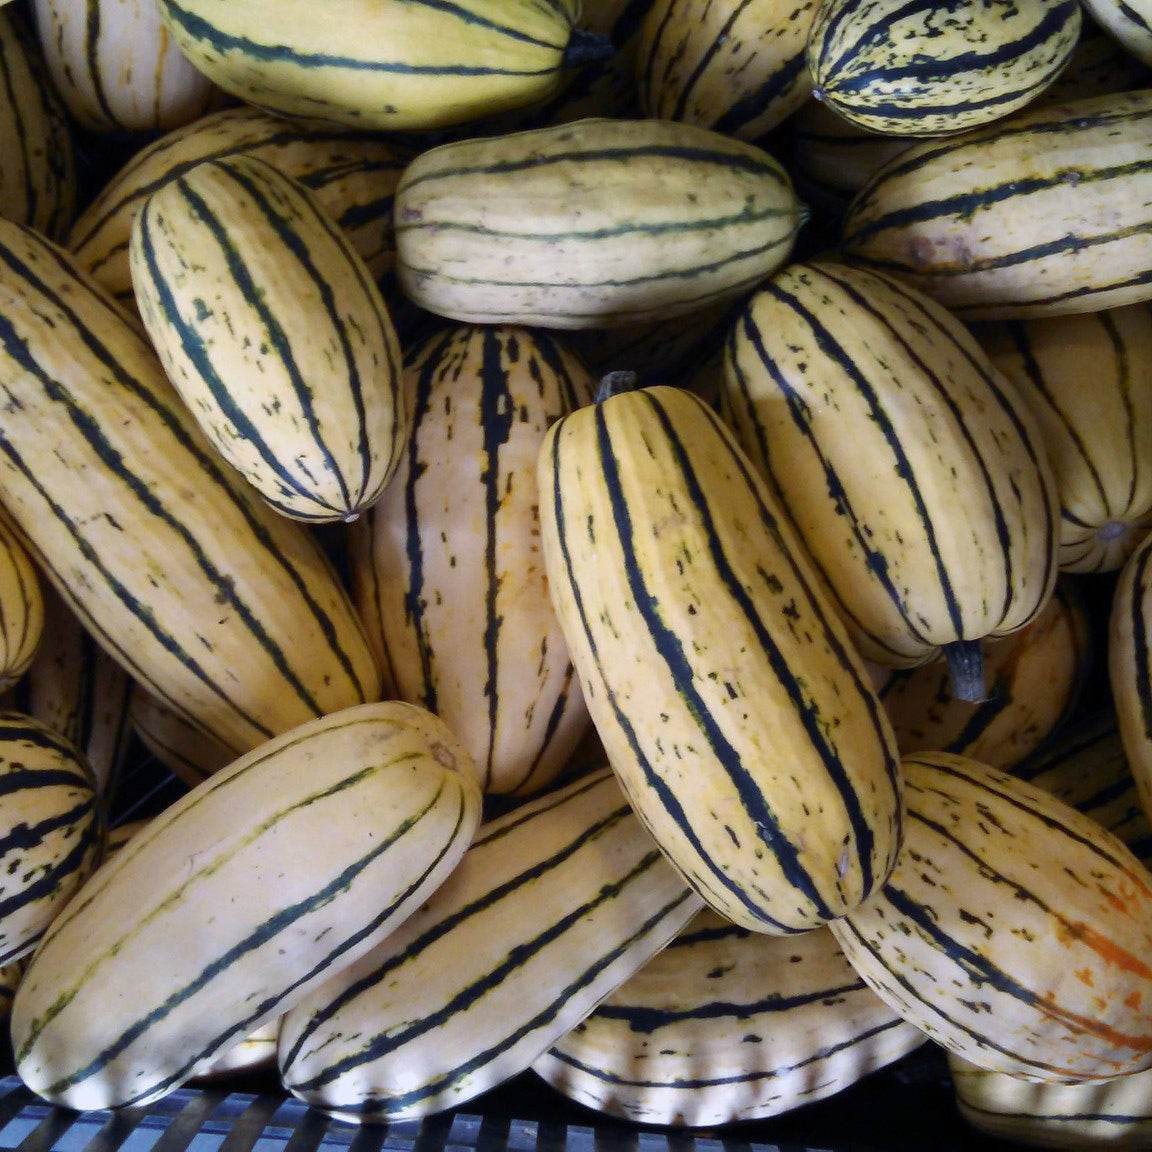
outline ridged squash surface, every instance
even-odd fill
[[[1146,302],[1089,314],[982,325],[975,332],[995,365],[1013,381],[1037,418],[1060,495],[1060,568],[1068,572],[1104,572],[1119,569],[1152,525],[1152,330],[1152,304]]]
[[[562,788],[536,798],[483,826],[451,877],[402,928],[287,1014],[281,1027],[279,1061],[283,1083],[296,1097],[341,1119],[359,1123],[413,1119],[460,1104],[520,1072],[665,945],[703,905],[650,840],[609,770],[601,766]]]
[[[778,504],[714,413],[695,395],[664,386],[617,394],[554,424],[540,457],[541,523],[550,590],[599,735],[629,797],[664,851],[713,908],[745,927],[775,935],[808,930],[855,907],[882,883],[894,860],[900,833],[900,786],[891,731],[857,654]]]
[[[451,871],[474,834],[481,811],[474,766],[442,722],[419,708],[391,701],[356,707],[310,722],[255,749],[166,809],[101,868],[54,922],[25,975],[13,1010],[12,1037],[18,1072],[27,1086],[50,1102],[80,1110],[140,1104],[162,1097],[211,1065],[223,1051],[281,1013],[392,932]]]
[[[1015,387],[997,372],[962,325],[932,300],[886,275],[829,262],[791,265],[766,283],[737,318],[726,347],[722,410],[822,571],[863,655],[896,668],[926,662],[944,645],[1010,633],[1030,622],[1047,602],[1056,578],[1056,488],[1036,423]]]
[[[1141,1071],[1152,1064],[1152,877],[1122,841],[1048,792],[972,760],[943,753],[922,753],[904,758],[906,816],[901,857],[884,887],[866,904],[830,926],[855,969],[889,1005],[943,1047],[985,1068],[1048,1082],[1100,1080]]]
[[[186,59],[162,23],[156,0],[33,0],[41,44],[52,81],[76,121],[89,131],[110,133],[164,131],[195,120],[216,105],[220,93],[205,75]]]
[[[777,1115],[834,1094],[925,1043],[923,1034],[893,1013],[854,972],[827,928],[790,938],[770,937],[740,928],[709,909],[699,913],[675,939],[533,1064],[533,1070],[555,1089],[581,1104],[634,1123],[706,1127]]]
[[[397,697],[434,710],[462,740],[481,769],[486,793],[527,794],[544,789],[561,771],[590,722],[562,632],[551,605],[540,542],[536,460],[546,432],[553,422],[591,400],[592,382],[580,362],[546,333],[511,327],[457,328],[431,338],[414,356],[403,373],[404,402],[414,421],[395,479],[352,537],[351,566],[355,602]]]
[[[394,0],[345,0],[339,7],[302,0],[159,0],[160,12],[175,43],[202,73],[241,100],[286,115],[347,125],[366,131],[427,129],[451,125],[542,102],[558,90],[564,79],[565,57],[579,5],[566,0],[541,5],[530,0],[507,0],[496,6],[473,0],[448,4]]]
[[[801,222],[801,211],[785,169],[762,149],[692,125],[658,121],[592,119],[545,129],[443,145],[422,154],[406,170],[397,189],[395,207],[399,280],[407,295],[427,310],[469,323],[517,323],[552,328],[606,327],[674,317],[738,296],[785,261]]]
[[[164,136],[136,152],[99,191],[72,227],[66,244],[84,270],[123,305],[135,307],[129,261],[129,245],[133,222],[145,200],[164,184],[203,162],[251,154],[309,187],[335,222],[344,230],[376,279],[384,278],[393,266],[392,193],[409,156],[396,141],[339,128],[294,123],[253,108],[242,107],[211,114]]]
[[[242,156],[205,162],[170,180],[149,198],[134,221],[130,253],[133,281],[142,317],[171,381],[217,451],[283,516],[312,523],[352,520],[378,499],[396,467],[409,424],[400,384],[401,353],[389,312],[368,271],[347,238],[305,187],[256,157]]]
[[[967,319],[1018,319],[1096,311],[1152,298],[1152,235],[1145,225],[1144,205],[1152,196],[1152,88],[1140,91],[1047,105],[950,139],[918,143],[879,172],[854,200],[845,219],[843,249],[854,260],[898,275]]]

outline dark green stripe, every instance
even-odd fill
[[[925,308],[923,298],[896,279],[890,281],[890,288],[917,310],[926,325],[930,325],[946,338],[984,382],[1014,429],[1021,445],[1035,468],[1043,486],[1044,534],[1046,539],[1055,542],[1058,536],[1053,511],[1059,504],[1055,493],[1049,491],[1044,483],[1048,462],[1043,444],[1034,442],[1019,410],[1020,399],[1017,393],[1007,393],[989,360],[977,349],[975,353],[967,343],[956,340],[946,323],[947,312]],[[1045,557],[1045,565],[1040,587],[1048,588],[1058,563],[1057,547],[1047,547]],[[1044,608],[1044,599],[1038,596],[1027,619],[1016,623],[1018,628],[1034,617]],[[1005,613],[1013,599],[1015,591],[1010,585],[1005,606]],[[1000,505],[996,503],[997,524],[999,529]],[[967,424],[961,419],[961,428],[969,435]],[[1014,483],[1012,487],[1019,501],[1020,495]]]
[[[479,479],[484,491],[485,535],[483,567],[485,622],[483,635],[486,675],[483,691],[487,701],[488,735],[484,772],[484,787],[486,791],[492,779],[500,700],[500,634],[504,619],[498,608],[501,579],[498,569],[499,517],[503,500],[500,451],[511,439],[517,411],[504,364],[500,337],[493,328],[485,328],[477,333],[480,342],[479,417],[482,435],[484,464]]]
[[[883,979],[874,977],[868,982],[877,990],[889,982],[897,987],[916,1012],[926,1018],[937,1017],[945,1021],[950,1028],[968,1037],[978,1049],[990,1049],[1008,1057],[1013,1061],[1038,1069],[1049,1074],[1048,1078],[1065,1077],[1070,1074],[1070,1069],[1023,1056],[1020,1050],[996,1042],[994,1029],[988,1033],[979,1032],[950,1015],[941,1006],[941,999],[937,993],[930,1001],[915,983],[880,955],[878,946],[869,941],[850,918],[846,917],[837,923],[841,934],[850,934],[856,945],[870,956],[874,965],[882,971]],[[935,993],[933,981],[925,981],[925,987],[929,993]],[[915,910],[920,907],[913,901],[905,900],[905,906],[910,905]],[[897,995],[889,989],[889,995],[896,999]],[[905,1010],[904,1015],[913,1014]]]
[[[490,227],[479,223],[450,221],[442,219],[399,221],[396,226],[397,233],[418,230],[429,230],[433,232],[454,231],[502,239],[520,239],[550,243],[574,241],[616,239],[630,235],[647,235],[656,236],[722,229],[728,226],[746,226],[777,218],[795,218],[795,211],[790,208],[771,207],[751,213],[747,207],[739,212],[699,220],[646,223],[639,222],[623,223],[595,229],[552,232],[525,231]]]
[[[577,578],[570,548],[561,472],[561,447],[563,429],[561,425],[551,446],[552,482],[551,496],[556,535],[564,563],[565,583],[577,612],[588,653],[612,716],[624,737],[633,758],[643,777],[645,786],[653,791],[661,808],[667,812],[707,871],[690,877],[697,886],[712,894],[709,902],[725,904],[733,900],[742,906],[755,918],[767,924],[774,933],[787,934],[793,930],[769,916],[751,900],[742,886],[733,881],[705,850],[693,822],[688,819],[679,797],[647,757],[631,720],[617,698],[601,659],[598,645],[585,608],[583,591]],[[595,689],[594,685],[592,691],[586,689],[585,697],[592,705]]]
[[[1127,163],[1090,169],[1076,168],[1074,182],[1069,180],[1069,168],[1063,167],[1049,175],[1016,178],[990,187],[971,190],[936,199],[930,199],[882,213],[871,220],[859,220],[867,205],[863,197],[846,225],[845,245],[848,250],[858,249],[879,233],[930,223],[950,217],[969,222],[978,214],[996,205],[1012,201],[1014,210],[1028,213],[1027,196],[1061,188],[1072,194],[1070,202],[1075,204],[1083,194],[1075,190],[1113,180],[1124,180],[1152,173],[1152,161],[1140,160]],[[1035,245],[1004,256],[965,261],[963,267],[926,269],[933,275],[962,275],[1034,259],[1052,244],[1051,252],[1076,251],[1101,238],[1066,234],[1057,241]],[[1130,227],[1103,234],[1108,240],[1130,233]],[[883,180],[895,179],[894,169],[886,168],[880,173]],[[870,186],[873,193],[882,183]]]
[[[675,268],[625,279],[611,278],[593,281],[566,278],[550,281],[526,281],[511,279],[494,280],[490,278],[451,275],[442,269],[427,269],[408,264],[409,273],[432,281],[503,288],[548,288],[567,292],[607,288],[630,288],[637,285],[674,280],[692,280],[720,270],[732,264],[757,257],[774,250],[790,248],[794,235],[794,231],[773,237],[768,242],[749,249],[740,250],[710,262],[699,264],[686,268]],[[758,278],[768,275],[773,266],[762,260]],[[566,264],[557,269],[572,274],[577,269],[571,264]],[[730,284],[725,290],[732,291]]]
[[[648,585],[636,549],[637,537],[603,403],[594,406],[599,463],[632,604],[644,626],[657,657],[666,666],[675,691],[706,742],[712,758],[730,782],[735,800],[795,895],[779,893],[781,901],[789,905],[793,897],[807,902],[821,921],[836,916],[801,860],[801,849],[788,834],[802,830],[783,826],[753,766],[745,763],[739,749],[733,745],[697,687],[697,675],[683,638],[664,623],[659,598]],[[710,509],[710,502],[722,502],[723,493],[703,490],[688,451],[665,410],[650,393],[642,393],[655,416],[687,492],[689,503],[700,519],[704,542],[725,599],[737,608],[750,627],[804,727],[830,778],[840,787],[842,800],[853,825],[856,855],[861,866],[864,891],[871,890],[872,831],[860,813],[858,799],[849,787],[845,790],[838,758],[818,726],[820,718],[782,657],[776,638],[765,624],[758,606],[734,571]],[[758,920],[774,892],[745,893]],[[626,459],[635,445],[625,439],[622,447]],[[710,868],[727,871],[706,852]],[[741,863],[746,870],[751,861],[741,853]],[[772,759],[770,751],[757,749],[768,760]],[[754,848],[743,850],[758,856]]]
[[[965,393],[959,402],[948,389],[948,378],[938,372],[899,328],[888,321],[883,310],[878,308],[845,277],[837,277],[835,266],[830,265],[822,269],[862,312],[886,327],[894,340],[919,370],[924,381],[932,386],[953,420],[978,469],[986,490],[1002,560],[1005,596],[1000,615],[1001,621],[1007,617],[1016,593],[1012,538],[1001,505],[1001,496],[987,461],[981,452],[964,410],[964,403],[970,400]],[[912,326],[922,331],[930,325],[936,329],[947,347],[963,354],[962,343],[922,303],[896,289],[914,316]],[[929,516],[925,522],[942,586],[948,580],[946,596],[949,600],[950,617],[957,640],[968,639],[963,625],[963,607],[955,597],[936,543],[935,528]],[[977,373],[996,395],[1002,409],[1007,411],[1009,407],[1002,392],[984,370]],[[1031,449],[1017,415],[1011,412],[1012,421],[1026,448]],[[1009,474],[1008,479],[1018,503],[1022,502],[1014,477]],[[918,506],[928,516],[918,486],[914,485]],[[1050,519],[1048,540],[1053,539]],[[1036,461],[1035,452],[1030,452],[1031,458]]]
[[[245,381],[226,381],[215,368],[209,345],[198,327],[184,319],[170,283],[160,268],[153,231],[153,215],[164,217],[149,200],[139,212],[139,248],[148,272],[149,287],[164,323],[172,332],[217,408],[236,430],[240,439],[256,451],[264,465],[286,491],[317,505],[322,509],[312,518],[325,520],[346,510],[327,503],[293,476],[268,444],[259,425],[251,420],[236,400],[232,390],[237,384],[246,387]],[[220,224],[201,199],[178,180],[172,183],[192,206],[194,218],[205,224],[219,241]],[[283,514],[297,514],[289,501],[271,499],[262,493],[262,497]],[[225,248],[226,238],[221,245],[234,278],[237,272],[233,264],[241,258],[230,248]],[[168,235],[168,249],[182,264],[186,261],[179,251],[179,238]],[[250,284],[243,286],[246,301],[255,302],[255,289]],[[298,392],[301,384],[292,376]],[[329,460],[332,470],[336,464]]]
[[[101,12],[101,0],[82,0],[86,4],[85,29],[85,59],[93,93],[108,128],[114,129],[120,127],[116,117],[108,102],[100,62]],[[65,15],[60,18],[67,24],[69,18]],[[71,0],[75,4],[79,0]]]

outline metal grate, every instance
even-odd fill
[[[554,1121],[494,1117],[462,1112],[444,1114],[417,1121],[362,1127],[327,1118],[293,1098],[219,1090],[181,1089],[150,1106],[113,1112],[106,1110],[77,1113],[51,1107],[38,1099],[13,1075],[0,1079],[0,1149],[15,1152],[837,1152],[831,1148],[741,1140],[729,1141],[714,1137],[583,1125]]]

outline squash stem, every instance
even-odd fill
[[[577,68],[592,63],[604,61],[612,57],[616,50],[610,38],[603,34],[577,28],[572,31],[562,59],[562,68]]]
[[[617,370],[605,374],[601,379],[594,400],[595,404],[600,404],[617,395],[638,389],[638,376],[636,372],[629,370]]]
[[[979,640],[961,640],[942,646],[949,668],[953,694],[956,699],[977,704],[987,699],[987,694],[984,677],[984,665],[981,645]]]

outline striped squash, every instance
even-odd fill
[[[1036,416],[1056,479],[1060,499],[1059,566],[1066,572],[1103,572],[1120,568],[1152,525],[1152,355],[1152,302],[1087,314],[979,326],[976,334],[995,365],[1013,381]]]
[[[1152,868],[1152,827],[1141,806],[1136,786],[1112,714],[1105,714],[1083,720],[1029,760],[1012,768],[1012,774],[1045,790],[1085,814],[1120,839],[1148,867]]]
[[[644,17],[637,54],[637,80],[642,111],[654,118],[685,122],[750,141],[759,141],[807,100],[813,86],[804,56],[818,0],[653,0]]]
[[[607,327],[670,318],[736,296],[767,275],[787,257],[802,217],[784,168],[760,149],[693,126],[659,121],[587,120],[552,128],[444,145],[419,156],[404,173],[396,193],[398,275],[405,292],[424,309],[469,323],[521,323],[553,328]]]
[[[381,945],[290,1011],[281,1024],[279,1063],[283,1085],[301,1100],[347,1121],[364,1122],[413,1118],[462,1103],[521,1071],[674,937],[702,905],[653,844],[607,769],[601,768],[560,790],[546,794],[483,826],[455,872],[418,913]]]
[[[1070,57],[1080,32],[1081,14],[1079,0],[983,0],[979,3],[941,5],[928,0],[821,0],[808,47],[808,61],[819,98],[847,120],[876,131],[903,136],[936,136],[966,131],[998,119],[1025,106],[1053,82]]]
[[[0,429],[0,497],[46,575],[97,640],[131,675],[170,707],[238,753],[308,719],[379,697],[380,675],[354,611],[318,545],[301,528],[275,513],[215,458],[142,338],[108,299],[55,246],[20,227],[0,220],[0,382],[11,401]]]
[[[1152,235],[1145,226],[1143,204],[1152,197],[1152,89],[1045,106],[943,142],[920,142],[881,170],[854,200],[845,219],[843,248],[851,258],[870,267],[895,273],[968,319],[1016,319],[1094,311],[1152,298]]]
[[[38,719],[78,748],[94,774],[101,797],[108,801],[114,794],[129,746],[128,702],[131,684],[124,670],[99,647],[51,584],[44,586],[45,615],[43,636],[31,665],[4,704]]]
[[[959,1113],[968,1124],[979,1131],[1011,1143],[1011,1147],[1032,1146],[1069,1149],[1082,1152],[1095,1148],[1147,1150],[1152,1144],[1152,1069],[1108,1081],[1071,1084],[1038,1083],[981,1068],[950,1053],[948,1060]]]
[[[1152,819],[1152,533],[1148,533],[1121,570],[1111,605],[1107,646],[1110,683],[1123,747],[1136,783],[1145,813]]]
[[[132,728],[148,752],[184,783],[193,787],[230,763],[236,757],[231,750],[206,733],[189,723],[142,688],[136,684],[130,694],[129,712]]]
[[[33,562],[11,526],[0,512],[0,692],[9,689],[27,672],[42,640],[45,624],[45,600]]]
[[[136,296],[145,325],[169,377],[212,445],[280,514],[305,522],[351,521],[378,499],[396,468],[409,423],[400,386],[400,349],[386,305],[351,243],[306,188],[257,157],[239,156],[205,162],[170,180],[147,199],[133,225],[130,259]]]
[[[219,92],[206,76],[184,57],[162,24],[156,0],[33,0],[41,45],[52,81],[76,122],[93,132],[144,132],[168,130],[195,120],[218,103]]]
[[[885,275],[832,263],[794,264],[765,284],[736,322],[726,347],[722,411],[757,467],[763,473],[822,571],[859,649],[867,658],[895,667],[924,663],[944,647],[1009,633],[1033,620],[1052,592],[1055,576],[1055,487],[1036,426],[1015,388],[995,371],[962,325],[928,298]]]
[[[0,103],[0,217],[32,227],[56,241],[63,237],[71,223],[78,195],[73,142],[66,115],[47,76],[33,39],[10,12],[0,12],[0,83],[6,96]]]
[[[1123,46],[1126,51],[1146,65],[1152,65],[1152,2],[1148,0],[1083,0],[1085,9],[1106,32]]]
[[[540,454],[541,524],[550,591],[597,730],[627,794],[665,852],[713,908],[745,928],[780,935],[810,929],[855,907],[882,883],[893,863],[900,833],[900,783],[891,731],[857,656],[781,510],[729,433],[701,399],[678,389],[657,387],[619,394],[555,423]]]
[[[277,1038],[279,1029],[278,1017],[226,1049],[205,1071],[193,1078],[194,1082],[206,1082],[231,1076],[237,1073],[257,1071],[275,1063]],[[109,830],[106,845],[105,864],[136,835],[143,831],[150,822],[147,818],[119,825]]]
[[[176,44],[201,71],[235,97],[279,113],[371,130],[427,129],[462,123],[544,101],[561,88],[566,68],[594,48],[572,28],[580,6],[571,0],[540,4],[527,0],[505,0],[497,7],[475,1],[448,4],[422,0],[344,0],[337,19],[327,6],[301,0],[158,0],[161,14]]]
[[[856,193],[887,163],[910,147],[915,142],[905,137],[882,135],[846,120],[831,110],[827,104],[812,99],[801,108],[791,122],[793,133],[793,158],[799,173],[818,184],[842,193]]]
[[[906,812],[902,852],[887,884],[867,903],[830,927],[863,979],[899,1014],[945,1048],[985,1068],[1044,1081],[1067,1082],[1102,1079],[1137,1072],[1152,1064],[1152,877],[1120,840],[1046,791],[971,760],[940,752],[904,757]]]
[[[79,892],[43,939],[21,985],[12,1014],[12,1036],[17,1068],[25,1084],[51,1103],[78,1109],[139,1105],[161,1097],[209,1066],[225,1049],[271,1020],[386,937],[449,875],[479,825],[480,795],[468,755],[439,720],[410,705],[393,702],[355,707],[308,723],[263,744],[180,799],[129,841]]]
[[[994,767],[1009,769],[1025,760],[1073,713],[1087,680],[1093,657],[1088,619],[1074,585],[1061,581],[1050,601],[1031,623],[1012,635],[983,644],[987,699],[974,703],[955,698],[944,661],[892,672],[879,692],[902,752],[945,751],[970,757]]]
[[[145,201],[165,183],[203,162],[251,154],[306,185],[347,235],[377,281],[386,276],[394,265],[393,191],[409,156],[399,143],[346,130],[294,124],[253,108],[237,108],[215,113],[168,134],[136,153],[102,188],[72,227],[67,244],[80,266],[121,304],[135,306],[129,263],[129,245],[133,221]]]
[[[597,1009],[531,1066],[551,1086],[582,1105],[637,1123],[699,1127],[773,1116],[832,1095],[925,1043],[923,1033],[899,1019],[856,975],[827,928],[789,938],[766,937],[735,926],[709,909],[699,913],[671,944],[602,1002]]]
[[[456,328],[433,338],[412,358],[403,375],[404,402],[414,420],[396,480],[370,512],[365,529],[353,535],[352,565],[354,600],[397,697],[426,707],[440,716],[459,737],[481,769],[485,793],[530,795],[548,785],[563,768],[590,722],[561,631],[551,607],[541,551],[535,467],[540,446],[551,423],[591,399],[591,380],[579,362],[546,334],[513,328]]]
[[[97,866],[102,855],[105,830],[93,776],[81,753],[70,743],[34,718],[9,710],[0,711],[0,965],[7,965],[31,952]]]

